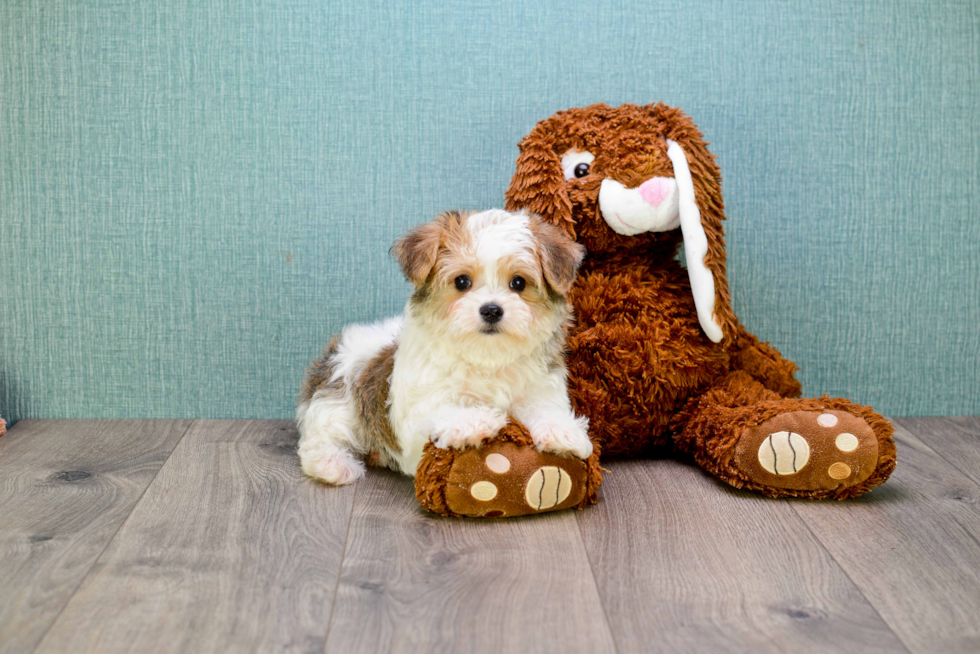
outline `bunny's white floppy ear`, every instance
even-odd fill
[[[700,324],[703,330],[710,340],[716,343],[722,340],[723,332],[721,327],[714,317],[715,301],[715,281],[711,271],[707,267],[704,262],[708,249],[708,243],[695,195],[694,187],[686,155],[682,147],[677,142],[667,139],[668,155],[674,167],[674,178],[677,183],[680,225],[682,232],[690,282]]]

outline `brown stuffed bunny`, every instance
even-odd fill
[[[602,104],[562,111],[538,124],[521,142],[517,169],[507,193],[507,209],[529,209],[562,228],[589,250],[570,295],[577,317],[568,342],[569,389],[576,412],[590,419],[590,435],[605,455],[633,456],[671,444],[712,474],[736,487],[754,489],[770,497],[845,498],[859,496],[887,479],[897,463],[891,425],[871,408],[838,398],[798,399],[801,387],[792,375],[798,367],[745,330],[731,310],[727,277],[720,173],[696,125],[680,110],[663,105],[611,107]],[[687,270],[675,260],[682,238],[685,245]],[[440,481],[420,474],[419,481],[432,488]]]

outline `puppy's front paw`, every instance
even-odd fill
[[[450,448],[461,449],[480,445],[483,441],[496,435],[508,422],[507,415],[498,409],[484,407],[460,408],[436,424],[432,432],[431,439],[436,446],[443,449]]]
[[[592,454],[593,446],[587,431],[588,421],[584,418],[577,418],[569,420],[561,420],[551,421],[545,420],[527,426],[536,448],[540,451],[561,454],[571,454],[580,459],[586,459]]]

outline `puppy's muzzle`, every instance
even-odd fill
[[[482,320],[488,324],[494,324],[498,322],[502,319],[504,313],[502,308],[496,304],[486,304],[481,306],[479,310]]]

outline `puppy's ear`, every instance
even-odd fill
[[[399,264],[406,278],[416,286],[423,285],[435,265],[442,242],[447,223],[453,220],[459,221],[459,214],[455,212],[444,212],[431,222],[420,225],[412,229],[403,235],[391,246],[390,253]]]
[[[526,210],[540,215],[545,221],[561,228],[571,237],[575,236],[574,223],[572,217],[572,204],[566,189],[566,182],[560,159],[553,146],[555,134],[554,118],[539,122],[535,127],[519,144],[520,153],[516,163],[516,170],[506,194],[506,209],[511,211]]]
[[[543,273],[547,283],[562,295],[567,294],[575,280],[578,269],[583,260],[586,253],[586,248],[572,240],[559,228],[544,221],[536,215],[530,215],[530,226],[536,240]]]

